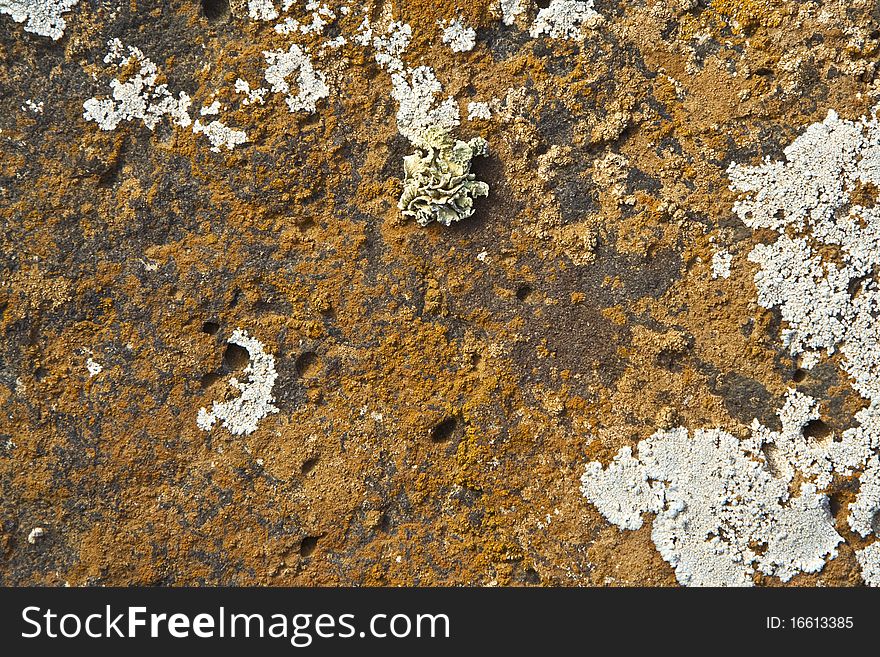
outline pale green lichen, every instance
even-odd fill
[[[434,221],[447,226],[473,215],[473,198],[489,196],[489,185],[476,179],[476,175],[470,172],[473,157],[487,154],[487,142],[479,136],[468,141],[454,140],[448,131],[438,128],[428,128],[421,136],[417,152],[404,158],[404,189],[397,206],[405,218],[413,218],[423,227]]]

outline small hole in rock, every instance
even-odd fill
[[[243,369],[249,364],[249,353],[245,348],[235,344],[228,344],[223,357],[223,364],[224,368],[230,371],[235,371]]]
[[[457,421],[455,417],[450,417],[441,422],[432,429],[430,434],[432,442],[443,442],[449,440],[452,436],[457,426]]]
[[[203,15],[210,21],[217,21],[229,16],[230,12],[229,0],[201,0],[201,7]]]
[[[308,459],[302,464],[301,469],[301,474],[306,475],[314,469],[318,462],[319,458],[316,456]]]
[[[315,228],[317,225],[313,218],[308,217],[297,220],[297,226],[302,232],[307,232]]]
[[[220,327],[218,323],[213,321],[205,321],[202,326],[202,332],[211,335],[216,335],[218,332]]]
[[[807,372],[803,369],[799,368],[795,370],[792,376],[793,381],[796,383],[800,383],[804,381],[807,376]]]
[[[515,293],[518,300],[525,301],[533,292],[533,288],[527,284],[523,284],[518,286]]]
[[[106,170],[99,175],[97,181],[97,187],[102,188],[112,187],[118,179],[121,171],[121,165],[119,162],[115,162]]]
[[[295,366],[297,372],[301,377],[312,376],[316,374],[319,364],[319,360],[317,354],[311,351],[307,351],[302,354],[296,359]]]
[[[848,294],[852,297],[855,297],[859,295],[863,288],[863,284],[867,281],[873,280],[870,275],[851,279],[847,287]],[[858,203],[863,207],[868,207],[867,203]]]
[[[832,494],[829,498],[829,510],[832,517],[836,517],[842,506],[840,498],[838,494]]]
[[[803,433],[804,437],[820,441],[828,437],[832,432],[831,428],[826,423],[821,420],[811,420],[804,428]]]
[[[300,546],[300,555],[303,557],[307,557],[311,555],[315,550],[317,546],[319,538],[317,537],[306,537],[302,539]]]
[[[551,0],[536,0],[536,3],[539,8],[542,9],[548,8],[551,3]]]
[[[211,386],[219,380],[223,375],[216,373],[207,373],[201,377],[201,385],[203,389],[205,389]]]
[[[43,367],[38,367],[34,373],[34,377],[37,382],[41,381],[47,376],[49,372],[47,368]]]

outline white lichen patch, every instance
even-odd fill
[[[539,11],[530,29],[530,35],[535,38],[545,35],[559,39],[578,39],[582,37],[583,27],[595,27],[601,19],[601,15],[594,10],[593,0],[552,0],[548,6]]]
[[[275,26],[275,31],[281,34],[290,34],[296,32],[303,34],[320,33],[338,16],[327,4],[311,1],[306,4],[306,10],[311,13],[309,22],[302,22],[289,16],[282,22]],[[282,8],[286,11],[292,4],[285,1]]]
[[[730,253],[725,250],[720,250],[713,254],[711,265],[712,274],[712,278],[715,279],[721,278],[726,279],[730,277],[731,270],[732,256]]]
[[[467,117],[469,121],[478,120],[487,120],[491,119],[492,113],[490,103],[478,101],[468,102],[468,115]]]
[[[241,78],[238,78],[235,83],[234,88],[237,93],[243,94],[247,97],[243,101],[243,105],[248,105],[254,103],[262,105],[264,102],[265,95],[268,93],[268,89],[261,87],[254,89],[253,90],[247,81]]]
[[[451,133],[460,123],[460,115],[458,105],[453,98],[449,97],[437,104],[434,97],[443,90],[431,67],[424,66],[419,67],[392,75],[392,95],[398,104],[398,111],[396,116],[399,132],[419,148],[428,148],[430,137],[426,137],[430,130],[432,134],[439,132]]]
[[[652,536],[662,556],[675,568],[678,581],[687,585],[750,585],[756,570],[786,581],[799,572],[815,572],[836,555],[836,545],[843,540],[837,533],[827,507],[826,490],[831,486],[833,475],[848,476],[863,469],[860,497],[850,507],[849,527],[867,537],[880,505],[880,463],[874,455],[880,445],[880,416],[873,405],[857,413],[858,426],[820,440],[805,435],[805,428],[819,417],[817,400],[791,389],[778,413],[782,427],[777,433],[754,420],[749,439],[741,441],[718,429],[696,431],[692,439],[684,428],[658,432],[638,446],[639,459],[633,458],[630,447],[623,447],[607,469],[596,462],[589,463],[582,478],[582,492],[608,520],[625,529],[639,529],[644,513],[657,513]],[[799,496],[792,497],[794,482],[800,483]]]
[[[141,120],[148,129],[153,130],[164,117],[169,117],[177,126],[188,127],[193,123],[188,111],[191,101],[188,95],[182,90],[176,99],[168,90],[167,85],[157,83],[159,75],[156,65],[136,47],[129,47],[127,56],[121,43],[117,38],[108,42],[109,51],[104,61],[109,64],[115,63],[118,68],[133,66],[136,72],[125,80],[115,79],[110,82],[111,98],[91,98],[84,103],[84,120],[96,122],[102,130],[113,130],[123,121]]]
[[[205,106],[201,108],[199,113],[201,117],[202,116],[216,115],[220,113],[221,107],[220,102],[215,100],[211,105]]]
[[[595,504],[602,515],[611,522],[623,529],[632,530],[639,529],[643,523],[642,515],[647,512],[658,513],[663,509],[663,488],[661,483],[649,479],[645,468],[641,462],[633,458],[631,447],[622,447],[611,463],[605,470],[599,462],[590,462],[581,480],[583,495]]]
[[[412,38],[412,30],[410,25],[399,21],[391,21],[382,34],[375,34],[367,19],[364,19],[356,40],[363,45],[371,45],[375,51],[375,60],[381,66],[392,72],[403,70],[404,65],[402,57]]]
[[[36,544],[36,543],[46,535],[46,530],[41,527],[34,527],[29,533],[27,537],[27,542],[32,545]]]
[[[269,84],[272,92],[286,94],[286,102],[291,112],[304,111],[310,113],[316,112],[317,102],[329,96],[329,91],[324,74],[315,70],[307,50],[293,43],[287,51],[263,51],[268,67],[265,72],[265,79]],[[293,94],[288,78],[294,74],[297,93]]]
[[[257,430],[259,421],[269,414],[279,412],[273,404],[274,400],[272,390],[277,376],[274,356],[265,352],[263,344],[240,329],[235,329],[228,342],[242,347],[248,351],[249,363],[242,373],[248,380],[243,382],[236,378],[230,379],[230,384],[241,392],[240,396],[225,402],[214,402],[211,411],[203,407],[199,410],[196,421],[198,428],[209,432],[217,421],[221,421],[224,427],[234,435],[248,435]]]
[[[404,188],[398,206],[403,216],[415,219],[419,225],[425,226],[434,221],[446,226],[473,215],[473,198],[489,195],[488,184],[476,180],[476,176],[470,170],[473,157],[487,154],[487,142],[481,138],[475,138],[467,142],[453,139],[448,132],[437,130],[422,134],[425,146],[419,148],[417,152],[404,158]]]
[[[275,25],[274,29],[278,34],[287,35],[297,32],[301,28],[300,22],[290,17],[286,17],[281,23]]]
[[[251,19],[258,21],[269,21],[278,18],[279,14],[272,0],[248,0],[248,14]]]
[[[848,524],[852,530],[864,538],[876,532],[878,528],[874,524],[880,511],[880,456],[873,456],[859,479],[859,492],[855,502],[849,506]]]
[[[732,189],[747,194],[734,205],[734,211],[748,227],[776,230],[778,237],[773,243],[756,245],[748,257],[761,267],[755,278],[759,303],[766,308],[779,308],[787,326],[781,337],[794,357],[806,351],[843,352],[842,368],[852,377],[854,387],[862,396],[880,403],[880,297],[874,272],[880,253],[880,207],[863,207],[852,201],[852,193],[866,185],[880,186],[880,126],[876,118],[847,121],[831,110],[823,122],[813,124],[785,150],[785,161],[766,161],[756,166],[732,164],[728,170]],[[836,259],[824,258],[819,253],[823,247],[840,255]]]
[[[476,41],[476,31],[472,28],[466,25],[458,18],[444,22],[439,22],[441,30],[441,39],[443,43],[448,45],[453,52],[467,52],[474,48]]]
[[[329,48],[335,50],[344,46],[348,43],[347,39],[343,35],[339,35],[334,38],[324,42],[319,46],[319,50],[323,51],[324,49]]]
[[[243,131],[230,128],[218,120],[214,120],[204,126],[199,120],[195,120],[193,127],[193,132],[197,134],[204,133],[212,145],[211,150],[214,152],[221,152],[221,147],[225,147],[230,151],[236,146],[247,142],[247,134]]]
[[[99,374],[103,371],[103,366],[92,358],[89,357],[86,362],[86,368],[88,372],[90,378],[95,376]]]
[[[25,23],[23,30],[58,41],[63,35],[66,25],[63,13],[70,11],[80,0],[0,0],[0,14],[8,14],[16,23]]]
[[[855,554],[858,562],[861,568],[862,578],[867,585],[873,587],[880,587],[880,540],[861,550],[857,550]]]
[[[765,445],[772,445],[775,449],[773,461],[779,477],[789,483],[793,481],[797,473],[801,479],[814,483],[822,490],[830,487],[833,473],[848,477],[865,467],[874,451],[880,446],[880,417],[873,405],[855,414],[860,426],[847,429],[838,438],[831,434],[822,440],[805,437],[804,430],[809,423],[820,418],[817,400],[798,391],[790,390],[787,394],[785,403],[778,413],[782,427],[779,432],[771,431],[754,420],[752,427],[753,438]]]
[[[42,101],[36,102],[28,98],[21,107],[23,111],[29,110],[35,114],[43,114],[44,110],[44,102]]]
[[[880,253],[880,208],[876,205],[880,176],[880,124],[875,116],[853,121],[842,119],[832,110],[823,121],[812,124],[784,150],[784,161],[766,160],[755,167],[733,163],[728,170],[732,190],[744,193],[733,209],[748,227],[776,231],[776,241],[755,246],[748,258],[761,267],[754,277],[760,305],[779,309],[787,326],[782,331],[783,342],[806,370],[816,365],[822,356],[841,352],[840,366],[849,375],[853,388],[871,403],[856,415],[859,426],[844,432],[841,442],[831,442],[824,453],[789,440],[785,452],[791,468],[808,471],[821,484],[829,480],[831,468],[847,476],[861,471],[857,499],[849,506],[847,521],[853,532],[865,537],[876,531],[876,518],[880,508],[880,462],[876,453],[880,440],[880,297],[876,277]],[[856,201],[867,194],[875,196],[866,206]],[[876,578],[876,570],[864,573],[865,580]]]
[[[503,24],[508,26],[515,25],[516,17],[525,13],[524,0],[500,0],[499,7]]]
[[[674,568],[678,582],[690,586],[751,586],[757,571],[787,581],[800,572],[819,572],[828,558],[834,558],[843,539],[835,530],[826,497],[811,483],[802,483],[797,496],[791,496],[788,478],[775,476],[762,450],[766,435],[760,432],[743,442],[721,429],[698,430],[692,433],[681,427],[656,433],[638,444],[638,458],[633,458],[629,447],[622,448],[608,469],[595,462],[589,463],[582,477],[582,492],[608,520],[627,530],[641,527],[643,513],[654,513],[652,538],[662,557]]]

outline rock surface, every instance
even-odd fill
[[[771,236],[747,227],[736,214],[727,168],[783,159],[783,149],[831,109],[847,120],[869,115],[880,95],[876,65],[880,34],[876,2],[760,0],[504,1],[266,2],[260,11],[226,0],[63,3],[64,36],[40,35],[0,13],[0,419],[0,584],[454,585],[675,585],[675,573],[652,542],[650,518],[632,532],[611,525],[580,492],[587,462],[611,463],[616,453],[671,427],[716,428],[745,441],[754,418],[774,430],[790,387],[819,400],[820,438],[852,428],[865,403],[833,354],[804,369],[780,339],[787,325],[778,310],[759,306],[749,252]],[[489,155],[473,159],[472,173],[490,189],[471,216],[447,226],[406,221],[399,212],[404,158],[414,151],[399,110],[400,70],[431,66],[442,89],[429,97],[459,139],[485,138]],[[827,491],[832,525],[844,540],[821,569],[787,578],[787,585],[857,585],[877,575],[875,538],[850,531],[846,515],[860,492],[857,474],[834,477]],[[244,394],[264,407],[255,430],[238,434],[198,419],[199,412]],[[455,21],[476,32],[473,49],[450,48],[440,27]],[[230,340],[238,330],[256,340],[252,352]],[[571,4],[580,20],[552,23]],[[758,572],[754,583],[781,586],[781,579]]]

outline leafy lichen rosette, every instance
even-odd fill
[[[441,131],[428,131],[417,152],[404,158],[404,187],[398,206],[404,217],[413,218],[423,227],[434,221],[446,226],[473,215],[473,198],[488,196],[489,186],[484,182],[476,180],[475,174],[471,173],[471,163],[474,156],[487,154],[487,141],[478,137],[468,141],[454,140],[448,134]]]

